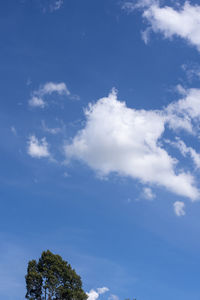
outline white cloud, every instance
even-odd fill
[[[152,189],[148,187],[144,187],[143,190],[143,195],[145,199],[150,200],[154,199],[155,198],[155,194],[153,193]]]
[[[33,135],[29,137],[28,146],[28,154],[33,157],[36,158],[41,158],[50,157],[50,154],[48,148],[48,144],[46,140],[46,138],[42,138],[40,141]]]
[[[11,126],[11,131],[16,137],[17,135],[17,131],[15,127],[13,126]]]
[[[103,294],[109,291],[110,290],[106,287],[101,287],[103,288],[97,288],[97,292],[100,294]]]
[[[198,119],[199,121],[200,117],[200,89],[190,88],[192,89],[185,90],[185,97],[183,98],[178,101],[171,104],[167,107],[168,112],[171,113],[175,112],[175,114],[180,114],[183,116],[187,116],[187,118]]]
[[[108,299],[109,300],[119,300],[119,297],[117,295],[111,294]]]
[[[64,2],[63,0],[55,0],[57,1],[53,1],[55,2],[50,5],[50,9],[52,12],[60,9],[62,6]]]
[[[66,178],[70,177],[69,173],[65,172],[64,172],[63,176]]]
[[[181,66],[183,71],[185,72],[186,76],[190,83],[193,79],[195,79],[199,80],[200,78],[200,66],[199,64],[191,63],[187,63],[189,64],[184,64]]]
[[[192,159],[196,168],[200,168],[200,154],[196,152],[196,150],[191,147],[188,147],[181,139],[177,137],[176,140],[177,141],[171,141],[167,140],[168,143],[177,148],[178,148],[183,156],[186,157],[186,155],[190,155],[190,156]]]
[[[135,9],[148,7],[158,2],[155,0],[141,0],[135,1],[131,0],[133,1],[125,1],[122,5],[122,9],[127,10],[125,11],[131,12],[135,10]]]
[[[124,102],[120,102],[117,98],[116,92],[113,90],[108,97],[103,98],[92,104],[85,110],[86,122],[85,127],[77,133],[71,144],[65,145],[65,150],[67,158],[74,158],[82,161],[101,175],[104,176],[114,172],[121,176],[127,176],[133,178],[138,179],[143,183],[148,183],[162,186],[171,191],[179,195],[191,198],[193,201],[199,197],[199,192],[195,185],[194,177],[190,173],[186,173],[182,171],[176,172],[177,161],[166,152],[167,151],[158,144],[165,130],[165,123],[169,122],[166,111],[155,111],[137,110],[128,108]],[[173,112],[175,115],[175,107]]]
[[[60,127],[50,128],[47,126],[44,120],[42,120],[42,129],[46,132],[51,133],[49,134],[55,135],[61,132],[61,128]]]
[[[95,290],[91,290],[88,294],[87,292],[88,298],[87,300],[95,300],[99,298],[99,295]]]
[[[37,107],[44,108],[47,104],[47,103],[44,99],[46,95],[53,95],[51,94],[56,93],[59,95],[69,96],[70,94],[70,92],[67,87],[65,83],[61,82],[61,83],[48,82],[43,85],[37,90],[33,91],[31,98],[30,100],[29,98],[29,105],[32,107]]]
[[[185,214],[185,209],[184,211],[185,207],[185,204],[183,202],[177,201],[173,204],[175,214],[179,217],[182,216],[186,215]]]
[[[147,29],[141,32],[141,35],[143,40],[145,44],[148,44],[150,37],[150,31],[148,27]]]
[[[99,298],[99,295],[103,294],[109,291],[110,290],[106,287],[102,287],[104,288],[98,288],[97,291],[96,291],[92,289],[88,294],[87,292],[88,298],[87,300],[95,300]]]
[[[161,7],[159,1],[139,1],[135,4],[132,2],[126,2],[123,7],[128,10],[131,11],[136,8],[143,7],[143,18],[147,20],[150,26],[151,30],[157,33],[161,33],[166,38],[171,38],[175,36],[185,39],[188,43],[196,47],[200,51],[200,5],[193,5],[188,1],[185,2],[183,6],[179,6],[176,8],[168,6]]]
[[[30,98],[29,101],[29,105],[32,107],[37,107],[44,108],[46,106],[46,102],[41,98],[36,96],[32,96],[31,100]]]
[[[200,89],[192,88],[187,90],[179,86],[179,90],[183,96],[179,101],[173,102],[170,104],[165,108],[166,120],[171,128],[175,130],[175,129],[179,129],[181,128],[186,130],[191,133],[195,133],[195,127],[198,126],[200,119]]]
[[[70,95],[70,93],[65,83],[61,82],[61,83],[48,82],[41,87],[40,88],[37,92],[38,93],[41,95],[45,95],[47,94],[51,95],[54,92],[58,93],[60,95]]]

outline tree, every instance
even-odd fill
[[[80,276],[77,275],[74,269],[71,268],[70,264],[63,260],[61,256],[52,253],[52,252],[48,250],[43,252],[38,262],[34,260],[29,261],[27,271],[27,275],[25,276],[26,282],[26,290],[27,288],[26,298],[30,300],[86,300],[88,297],[82,288],[82,282]]]

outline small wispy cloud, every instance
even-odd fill
[[[149,28],[147,28],[147,29],[141,32],[141,34],[142,40],[143,40],[145,44],[149,44],[148,43],[150,39],[150,32],[151,32]]]
[[[119,297],[117,295],[111,294],[108,298],[108,300],[119,300]]]
[[[33,98],[29,99],[29,106],[33,107],[37,107],[44,108],[46,106],[46,102],[41,98],[37,96],[33,96],[31,97]]]
[[[136,1],[138,0],[133,1],[135,0],[131,0],[129,1],[124,1],[122,5],[122,9],[128,11],[126,12],[131,12],[137,9],[145,8],[150,6],[154,4],[155,2],[156,4],[156,0],[140,0]]]
[[[97,292],[100,294],[103,294],[109,291],[110,290],[106,287],[101,287],[103,288],[97,288]]]
[[[179,217],[184,216],[186,214],[185,211],[185,205],[184,203],[180,201],[176,201],[173,205],[175,214]]]
[[[68,172],[64,172],[63,176],[66,178],[70,177],[70,174]]]
[[[181,66],[183,71],[184,71],[189,82],[192,82],[194,80],[200,80],[200,65],[196,63],[186,63]]]
[[[17,131],[15,127],[14,126],[10,126],[12,127],[10,128],[12,133],[13,133],[13,135],[17,136]]]
[[[148,200],[153,200],[155,198],[155,194],[153,193],[152,189],[148,187],[144,187],[143,190],[143,197]]]
[[[194,164],[197,169],[199,169],[200,167],[200,153],[197,153],[196,150],[191,147],[189,147],[178,137],[177,136],[175,141],[166,140],[166,142],[175,147],[179,150],[184,157],[186,157],[186,155],[189,155],[193,161]]]
[[[196,130],[194,126],[198,127],[200,116],[200,107],[199,103],[200,95],[200,89],[197,88],[185,89],[179,85],[178,88],[180,93],[182,97],[180,100],[170,103],[165,109],[166,117],[169,125],[171,129],[175,130],[179,129],[183,129],[189,132],[190,133],[195,134]]]
[[[45,100],[45,96],[50,95],[54,94],[52,93],[57,93],[58,95],[69,96],[70,94],[70,92],[64,82],[57,83],[53,82],[48,82],[43,85],[37,90],[33,91],[31,97],[28,102],[30,104],[28,105],[32,107],[45,108],[43,107],[47,106],[47,102]]]
[[[101,287],[103,288],[97,288],[97,290],[92,289],[88,294],[87,292],[88,298],[87,300],[94,300],[98,299],[100,295],[105,293],[109,291],[110,290],[106,287]]]
[[[42,127],[43,131],[53,135],[55,135],[61,132],[62,129],[59,127],[49,128],[46,124],[44,120],[42,120],[41,124],[42,122]]]
[[[38,0],[40,8],[41,9],[43,13],[50,13],[48,12],[52,13],[57,11],[61,9],[64,3],[64,0]]]
[[[49,7],[51,12],[59,10],[63,5],[64,4],[64,0],[58,0],[54,1],[51,5],[50,3],[50,7]]]
[[[60,95],[68,95],[66,96],[70,95],[70,91],[68,89],[65,83],[61,82],[62,83],[48,82],[46,83],[42,86],[40,88],[37,92],[38,93],[43,96],[43,95],[50,94],[50,95],[55,92],[59,94]]]
[[[50,157],[49,146],[47,142],[45,137],[41,139],[42,140],[37,139],[35,135],[33,135],[29,137],[28,144],[28,153],[31,157],[38,158],[45,158]]]

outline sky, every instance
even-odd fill
[[[123,300],[130,297],[139,300],[200,300],[199,284],[200,222],[200,148],[200,6],[198,1],[138,0],[9,0],[0,2],[0,66],[1,89],[0,130],[1,134],[0,157],[0,189],[1,199],[0,222],[0,298],[6,300],[25,300],[25,277],[28,260],[38,259],[43,251],[48,249],[66,259],[81,277],[84,289],[88,295],[88,300]]]

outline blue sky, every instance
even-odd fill
[[[200,8],[197,1],[162,1],[146,0],[142,1],[86,0],[13,0],[0,3],[0,28],[1,46],[0,51],[1,99],[0,122],[1,139],[0,156],[1,163],[0,180],[1,184],[0,237],[0,298],[6,300],[24,300],[25,290],[24,278],[28,261],[39,257],[42,251],[48,249],[59,254],[72,265],[81,276],[84,288],[91,300],[122,300],[132,296],[138,300],[199,299],[199,269],[200,189],[199,182],[200,156],[199,145],[200,131],[199,127],[200,113]]]

